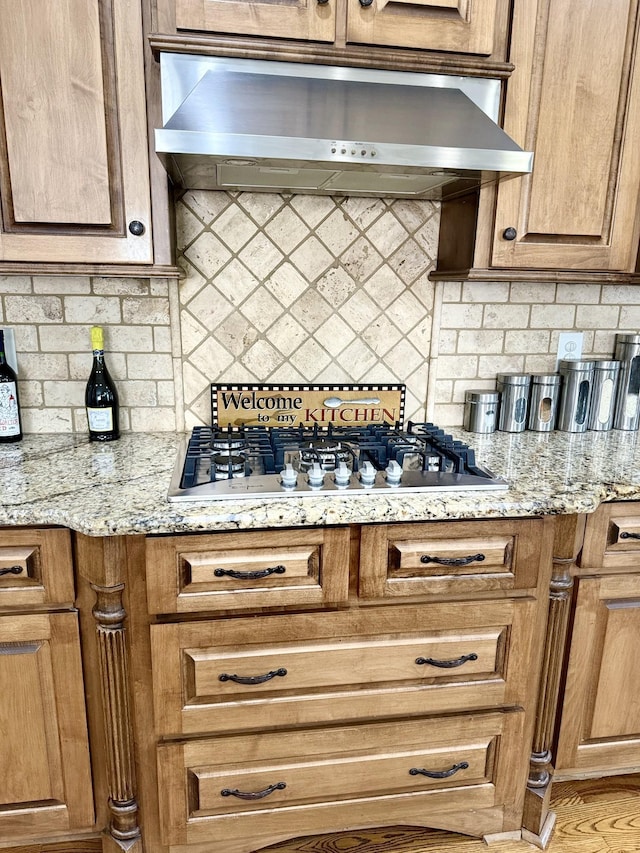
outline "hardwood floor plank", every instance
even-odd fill
[[[630,775],[602,779],[573,781],[556,784],[553,793],[553,808],[557,814],[556,830],[545,853],[640,853],[640,776]],[[523,841],[500,841],[488,847],[483,841],[441,831],[403,827],[386,828],[303,838],[268,848],[269,853],[539,853],[538,848]]]

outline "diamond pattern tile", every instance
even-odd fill
[[[186,192],[177,204],[179,263],[186,273],[180,288],[186,428],[209,420],[209,382],[272,382],[373,383],[404,382],[407,386],[406,417],[424,418],[435,285],[427,279],[436,257],[440,205],[421,201],[276,195],[268,193]]]

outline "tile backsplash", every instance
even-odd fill
[[[429,282],[437,251],[439,207],[436,203],[381,199],[345,199],[253,193],[188,192],[175,204],[182,281],[93,277],[0,276],[0,325],[14,328],[25,432],[85,432],[84,387],[91,363],[89,328],[95,322],[104,325],[108,363],[121,395],[121,428],[134,431],[183,429],[209,420],[209,382],[406,383],[408,417],[429,418],[445,426],[462,424],[464,390],[494,387],[498,371],[554,371],[559,332],[584,331],[584,356],[612,356],[616,331],[640,331],[640,287],[611,284]]]

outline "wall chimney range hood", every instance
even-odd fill
[[[280,62],[161,53],[163,128],[155,130],[155,147],[176,184],[184,188],[434,199],[465,193],[480,185],[531,171],[533,159],[497,125],[501,84],[497,80]]]

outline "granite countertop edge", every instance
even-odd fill
[[[102,445],[90,443],[86,437],[71,434],[27,435],[21,443],[0,446],[0,526],[63,526],[90,536],[184,533],[191,532],[440,520],[523,517],[594,512],[605,501],[640,499],[640,451],[635,432],[612,431],[605,433],[498,433],[479,435],[453,429],[452,434],[474,446],[477,461],[510,484],[507,491],[438,492],[361,494],[225,500],[212,502],[168,502],[167,493],[182,435],[177,433],[125,434],[119,441]]]

